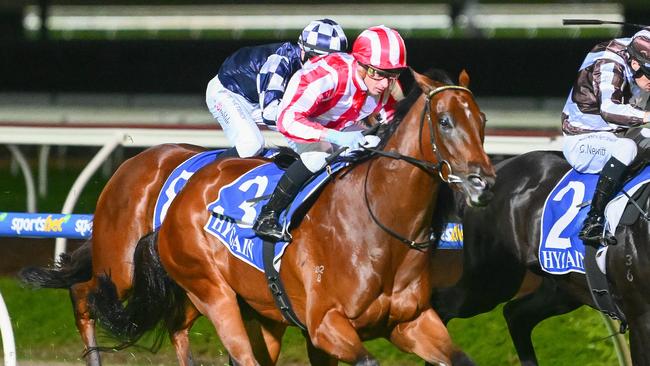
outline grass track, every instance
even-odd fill
[[[70,304],[67,292],[59,290],[34,290],[23,288],[14,278],[1,278],[0,288],[12,318],[19,360],[46,360],[43,364],[58,362],[82,364],[79,360],[81,345],[73,320]],[[548,320],[538,327],[533,335],[541,365],[566,365],[603,366],[616,364],[616,358],[609,340],[604,339],[607,335],[599,316],[595,311],[584,307],[570,314]],[[450,331],[455,341],[480,365],[517,365],[516,355],[509,337],[499,308],[491,312],[467,320],[461,319],[450,322]],[[192,330],[191,339],[193,352],[198,365],[223,365],[225,361],[224,352],[211,325],[202,317]],[[175,354],[167,341],[158,354],[153,355],[144,350],[132,349],[105,356],[108,365],[175,365]],[[384,340],[367,341],[367,347],[385,365],[423,365],[417,358],[400,353]],[[307,363],[301,334],[291,328],[285,337],[280,365],[302,365]],[[100,344],[108,345],[112,342],[105,337],[100,337]]]

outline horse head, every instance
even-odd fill
[[[416,82],[422,91],[425,104],[424,114],[421,119],[420,134],[419,138],[421,153],[427,161],[437,161],[439,177],[454,189],[464,192],[468,204],[472,206],[484,206],[492,199],[490,189],[495,181],[496,173],[483,147],[486,119],[477,104],[469,87],[469,74],[464,70],[459,74],[459,86],[437,81],[411,70]]]

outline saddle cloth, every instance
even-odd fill
[[[263,241],[252,231],[252,224],[273,191],[284,172],[273,163],[267,163],[254,168],[247,172],[231,183],[221,188],[215,201],[208,204],[207,209],[212,213],[204,228],[206,232],[216,237],[233,255],[264,273],[262,250]],[[285,229],[290,227],[292,219],[298,219],[297,211],[304,212],[302,206],[312,202],[311,197],[339,170],[349,164],[342,162],[336,162],[330,165],[331,169],[324,170],[304,186],[288,209],[280,214],[280,221]],[[279,242],[275,245],[274,266],[279,272],[281,257],[289,242]]]
[[[165,181],[156,201],[153,216],[153,225],[154,231],[158,229],[162,223],[169,207],[179,192],[183,189],[187,182],[198,170],[215,161],[224,150],[223,149],[202,152],[192,156],[175,168]],[[266,149],[261,156],[270,157],[277,153],[277,150],[271,149]]]
[[[579,206],[584,202],[590,200],[594,193],[599,174],[583,174],[571,169],[562,178],[548,196],[544,205],[541,223],[541,230],[539,250],[539,261],[543,270],[552,274],[563,274],[571,272],[585,273],[584,264],[584,245],[578,237],[579,232],[589,210],[589,205]],[[606,228],[609,232],[614,233],[629,200],[623,192],[619,192],[611,202],[607,205],[605,213],[606,221]],[[630,196],[650,180],[650,167],[646,167],[633,178],[626,183],[623,188]]]

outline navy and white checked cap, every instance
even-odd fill
[[[347,39],[340,25],[331,19],[319,19],[311,22],[308,26],[304,28],[298,42],[306,52],[314,52],[320,54],[326,54],[332,52],[345,52],[347,49]]]

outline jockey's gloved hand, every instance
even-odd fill
[[[378,136],[374,135],[365,135],[364,138],[365,140],[361,145],[366,148],[374,148],[378,146],[381,141],[381,140]]]
[[[361,131],[337,131],[332,129],[328,129],[326,133],[324,134],[323,139],[328,142],[342,147],[344,146],[350,149],[357,149],[366,141]]]

